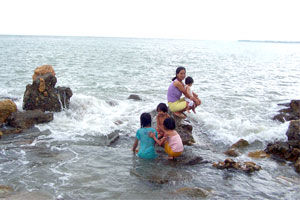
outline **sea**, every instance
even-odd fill
[[[32,83],[32,76],[36,67],[43,65],[52,65],[55,71],[57,80],[56,86],[70,87],[73,93],[70,102],[70,107],[54,114],[54,120],[49,123],[37,125],[23,134],[17,134],[0,140],[0,199],[164,199],[300,199],[300,176],[295,171],[292,163],[266,158],[256,159],[248,156],[248,152],[264,150],[269,142],[287,141],[286,133],[289,122],[282,123],[271,119],[285,106],[280,105],[300,98],[300,43],[290,43],[238,41],[220,41],[134,38],[40,36],[0,35],[0,99],[10,98],[16,103],[18,110],[22,111],[23,96],[27,85]],[[207,162],[195,165],[184,165],[165,159],[166,155],[160,150],[158,159],[149,161],[138,158],[131,150],[136,132],[140,127],[140,115],[144,112],[154,112],[158,103],[167,103],[166,96],[167,90],[178,66],[186,67],[186,74],[194,79],[192,89],[202,101],[202,105],[196,108],[196,113],[187,113],[187,119],[193,127],[193,133],[196,143],[191,146],[185,146],[184,154],[200,156]],[[238,151],[240,156],[231,159],[241,162],[252,161],[263,168],[259,171],[248,173],[232,170],[220,170],[213,167],[211,163],[223,161],[229,157],[223,153],[234,143],[241,139],[246,139],[251,145]],[[105,143],[111,133],[119,133],[119,139],[112,144]],[[141,97],[139,101],[127,98],[133,94]]]

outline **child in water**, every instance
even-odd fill
[[[185,96],[185,101],[189,102],[188,103],[188,105],[187,112],[190,113],[191,108],[193,112],[196,113],[195,108],[199,105],[201,104],[200,98],[199,100],[197,93],[196,95],[191,89],[193,82],[194,82],[192,77],[186,77],[185,82],[186,85],[185,88],[187,92],[191,97],[195,97],[197,101],[196,100],[196,105],[194,101],[186,97]]]
[[[136,139],[133,145],[133,149],[132,147],[133,152],[135,152],[139,142],[140,140],[140,147],[137,155],[141,158],[152,159],[157,157],[157,155],[154,147],[155,143],[154,139],[150,137],[149,138],[149,133],[152,133],[156,138],[157,136],[157,131],[153,128],[151,128],[151,115],[148,113],[144,113],[140,116],[140,120],[141,128],[137,130],[136,135]]]
[[[157,143],[160,145],[164,144],[164,147],[165,151],[168,155],[168,159],[173,159],[176,157],[180,156],[182,153],[184,148],[183,145],[181,138],[177,131],[174,129],[176,128],[175,121],[172,117],[168,117],[170,118],[165,119],[163,123],[165,129],[164,134],[165,132],[164,137],[159,140],[158,140],[154,134],[155,133],[150,133],[150,137],[152,137],[155,141]]]
[[[168,112],[168,108],[166,104],[164,103],[160,103],[159,105],[158,103],[157,109],[157,113],[158,113],[156,118],[157,124],[157,125],[156,129],[158,133],[158,139],[159,139],[164,136],[164,128],[163,123],[165,119],[170,117],[168,113],[166,112]]]

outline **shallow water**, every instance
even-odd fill
[[[22,110],[22,98],[26,85],[31,84],[34,68],[44,64],[50,64],[54,67],[58,81],[57,86],[66,86],[71,88],[74,94],[71,100],[70,109],[55,114],[53,122],[37,126],[43,133],[32,130],[22,135],[1,139],[0,185],[8,185],[12,187],[15,195],[37,191],[55,199],[182,199],[205,198],[198,193],[178,192],[182,188],[201,188],[209,193],[206,199],[299,199],[300,179],[290,163],[282,164],[269,158],[261,159],[253,159],[247,156],[248,152],[263,149],[267,143],[277,140],[285,140],[285,133],[289,123],[278,123],[271,119],[281,107],[276,104],[300,98],[299,81],[300,44],[253,43],[230,41],[203,41],[118,38],[0,36],[0,97],[9,97],[17,100],[18,109]],[[193,90],[199,95],[203,103],[197,110],[197,114],[189,114],[188,118],[194,126],[193,133],[197,142],[194,146],[185,148],[185,156],[194,155],[203,157],[208,163],[191,166],[187,166],[165,160],[163,154],[155,161],[150,162],[136,158],[130,150],[136,131],[139,127],[139,115],[143,112],[151,112],[159,102],[166,102],[166,91],[178,65],[187,67],[187,75],[192,76],[194,80]],[[212,162],[217,162],[225,159],[224,151],[233,143],[242,138],[247,139],[251,145],[242,151],[240,156],[234,159],[240,161],[253,161],[262,166],[262,170],[249,175],[241,172],[218,170],[212,167]],[[112,146],[104,145],[102,137],[115,131],[120,132],[120,139]],[[127,100],[130,94],[138,94],[143,101]]]

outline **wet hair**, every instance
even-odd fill
[[[171,117],[167,118],[166,118],[163,123],[164,127],[168,130],[175,130],[176,126],[175,124],[175,120]]]
[[[168,112],[168,108],[166,104],[165,103],[161,103],[159,104],[158,105],[156,111],[158,112],[160,110],[164,112],[164,113]]]
[[[171,80],[173,81],[177,78],[177,74],[181,72],[179,71],[185,70],[186,72],[186,69],[185,68],[180,66],[180,68],[179,66],[176,70],[176,76]]]
[[[151,115],[148,113],[142,113],[140,117],[140,120],[141,128],[148,126],[151,126]]]
[[[192,84],[194,81],[192,77],[188,76],[187,78],[186,76],[185,83],[186,84]]]

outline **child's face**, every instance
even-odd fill
[[[158,108],[158,113],[162,113],[163,111],[162,110]]]

